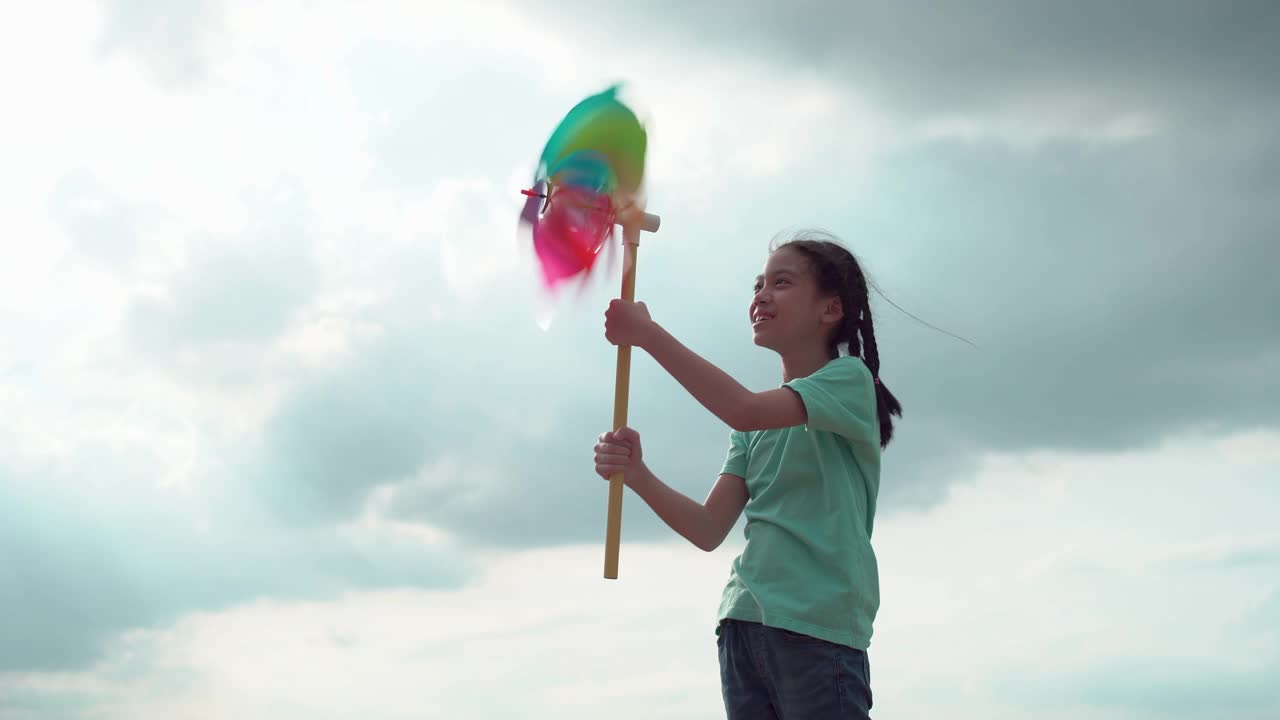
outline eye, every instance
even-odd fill
[[[781,284],[789,282],[786,278],[780,278],[775,281],[775,284]]]

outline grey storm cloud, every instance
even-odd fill
[[[106,643],[124,629],[158,626],[192,610],[216,610],[261,597],[325,598],[354,587],[455,587],[467,580],[469,569],[457,554],[387,537],[352,540],[333,533],[279,527],[242,498],[224,498],[215,489],[190,497],[181,493],[120,491],[108,502],[86,502],[67,478],[106,475],[129,485],[127,478],[148,472],[147,467],[104,451],[83,453],[56,473],[0,466],[0,578],[0,638],[0,671],[81,668],[100,658]],[[218,518],[198,528],[192,517]]]
[[[1271,88],[1280,60],[1273,41],[1280,33],[1280,9],[1265,0],[1216,3],[1150,0],[1136,2],[1028,3],[1011,0],[964,0],[942,4],[804,0],[782,4],[745,4],[724,0],[694,3],[668,1],[652,3],[558,1],[541,6],[539,12],[555,23],[580,30],[605,27],[628,28],[651,44],[730,52],[743,57],[778,61],[798,69],[813,70],[849,82],[908,112],[968,109],[1059,90],[1143,99],[1179,96],[1218,99]]]
[[[927,218],[901,221],[905,208],[883,208],[866,226],[899,237],[916,259],[916,278],[903,283],[914,295],[948,303],[945,315],[978,340],[983,350],[947,349],[903,328],[897,354],[905,395],[917,397],[916,407],[947,417],[958,432],[973,433],[973,441],[1003,450],[1040,447],[1114,449],[1152,442],[1167,433],[1204,425],[1230,429],[1280,422],[1280,384],[1275,380],[1280,358],[1280,333],[1270,310],[1280,305],[1280,289],[1265,276],[1280,261],[1279,222],[1267,199],[1275,189],[1250,185],[1235,168],[1215,168],[1196,154],[1206,149],[1172,138],[1095,154],[1058,151],[1018,156],[995,148],[931,147],[896,164],[883,180],[883,193],[927,202]]]
[[[505,291],[488,297],[492,304],[462,308],[455,319],[429,320],[417,312],[436,290],[421,279],[440,270],[405,262],[398,271],[408,278],[382,320],[389,332],[342,365],[312,378],[286,397],[264,427],[260,450],[249,462],[262,474],[256,490],[283,521],[304,525],[350,519],[362,511],[376,487],[391,486],[386,512],[395,519],[424,522],[453,532],[466,542],[499,545],[531,545],[590,540],[603,516],[592,490],[603,491],[603,483],[591,473],[591,445],[611,420],[613,354],[593,326],[565,329],[568,337],[543,335],[532,321],[512,322],[517,295]]]
[[[978,351],[918,325],[875,297],[885,377],[907,407],[900,434],[886,456],[886,508],[937,500],[987,450],[1071,449],[1116,450],[1148,445],[1171,433],[1192,429],[1229,430],[1280,423],[1280,329],[1273,317],[1280,289],[1268,276],[1280,259],[1280,216],[1275,209],[1280,190],[1280,103],[1273,81],[1280,73],[1280,10],[1275,4],[1174,2],[1039,4],[979,0],[929,7],[899,3],[800,3],[752,6],[724,2],[637,4],[554,3],[541,11],[578,30],[608,22],[644,35],[654,48],[678,46],[778,63],[794,72],[816,72],[834,85],[870,95],[890,116],[910,127],[951,114],[1012,112],[1024,122],[1044,121],[1063,108],[1083,105],[1090,122],[1141,110],[1154,117],[1152,133],[1113,144],[1052,137],[1031,147],[1014,147],[998,139],[921,141],[881,157],[866,193],[851,198],[822,190],[840,184],[839,169],[811,168],[794,182],[841,206],[832,229],[867,255],[888,296],[925,318],[978,343]],[[735,325],[710,325],[701,348],[742,342]],[[784,208],[768,216],[782,225],[807,224]],[[681,305],[680,290],[673,286],[663,304]]]
[[[430,457],[452,446],[458,440],[462,422],[449,422],[437,408],[435,396],[445,364],[436,356],[398,338],[382,349],[364,354],[349,366],[314,379],[289,397],[262,430],[265,442],[260,468],[262,476],[256,490],[286,519],[304,524],[349,518],[359,512],[371,488],[411,477]]]
[[[866,190],[844,199],[829,191],[806,206],[789,206],[780,198],[764,216],[767,228],[793,223],[822,202],[840,203],[829,224],[861,257],[889,299],[934,325],[975,342],[978,350],[920,324],[872,293],[884,378],[905,405],[898,433],[885,456],[884,511],[936,502],[989,451],[1072,450],[1111,452],[1150,446],[1173,434],[1191,431],[1227,432],[1280,424],[1280,327],[1274,319],[1280,288],[1269,276],[1280,260],[1276,137],[1244,133],[1232,136],[1184,131],[1102,146],[1061,141],[1026,150],[995,141],[930,140],[884,156]],[[720,348],[747,348],[740,307],[712,308],[696,296],[689,268],[696,249],[648,254],[643,294],[659,317],[694,313],[705,320],[678,319],[683,338],[759,390],[777,381]],[[762,257],[767,232],[731,244]],[[808,176],[812,187],[838,184],[838,170]]]

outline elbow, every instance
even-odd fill
[[[693,543],[696,547],[704,552],[709,553],[713,552],[718,549],[723,542],[727,533],[708,533],[698,539]]]

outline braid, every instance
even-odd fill
[[[877,344],[875,339],[872,319],[869,310],[864,310],[860,325],[860,331],[863,341],[864,352],[863,356],[864,361],[874,378],[878,379],[880,363]]]
[[[877,412],[880,426],[881,448],[886,447],[892,439],[894,430],[892,416],[896,415],[901,417],[902,411],[901,404],[879,378],[880,362],[877,343],[875,338],[872,317],[868,306],[865,311],[861,329],[865,351],[864,360],[874,379],[874,388],[877,399]]]
[[[861,337],[862,357],[865,364],[872,375],[877,402],[877,413],[880,425],[881,447],[886,447],[893,435],[892,415],[901,416],[901,404],[880,380],[880,361],[869,300],[869,293],[864,273],[858,270],[856,284],[861,302],[859,308],[858,332]]]
[[[857,357],[864,357],[867,339],[864,329],[865,318],[869,318],[868,293],[864,275],[850,253],[849,263],[843,283],[848,299],[845,303],[847,321],[850,325],[850,335],[852,339],[849,346],[849,355]],[[872,369],[873,378],[878,376],[878,369]]]

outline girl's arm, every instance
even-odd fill
[[[685,346],[658,324],[652,321],[643,348],[702,405],[735,430],[744,431],[788,427],[806,423],[807,414],[803,403],[797,394],[790,389],[782,388],[757,393],[747,389],[723,371]]]
[[[705,502],[701,504],[673,489],[645,468],[634,477],[627,477],[627,484],[669,527],[703,551],[710,552],[718,548],[734,525],[745,507],[748,497],[745,481],[736,475],[722,474],[711,490]]]

